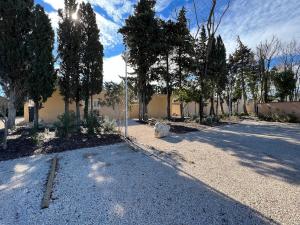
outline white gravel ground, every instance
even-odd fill
[[[199,132],[188,133],[181,135],[172,134],[170,137],[159,139],[154,138],[153,132],[153,128],[130,121],[129,134],[149,149],[147,150],[163,158],[173,165],[181,169],[207,185],[230,197],[280,224],[294,225],[300,225],[300,124],[291,124],[245,121],[239,124],[203,129]]]
[[[0,197],[0,225],[31,224],[47,224],[52,225],[75,224],[168,224],[172,225],[183,224],[271,224],[263,216],[250,208],[226,196],[194,178],[154,157],[149,157],[140,152],[134,152],[125,144],[119,144],[110,146],[72,151],[58,154],[60,161],[50,208],[41,210],[40,205],[50,159],[53,155],[34,157],[0,162],[1,174]]]
[[[59,166],[49,209],[40,209],[41,200],[52,155],[38,156],[0,162],[0,225],[39,224],[59,225],[70,224],[133,224],[142,225],[217,224],[300,224],[299,210],[300,206],[299,150],[300,142],[299,127],[273,124],[256,124],[248,123],[212,129],[161,139],[154,139],[152,127],[132,123],[129,130],[130,135],[134,136],[143,144],[149,146],[146,153],[132,151],[126,144],[120,144],[66,152],[57,154],[59,158]]]

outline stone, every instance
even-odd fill
[[[170,126],[159,122],[157,122],[154,127],[154,129],[155,137],[160,138],[168,136],[170,132]]]

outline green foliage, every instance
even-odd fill
[[[31,135],[31,139],[34,144],[39,147],[43,145],[45,137],[44,133],[40,133],[40,132],[34,130],[31,134],[30,137]]]
[[[54,125],[56,129],[56,134],[58,137],[67,138],[73,133],[76,131],[77,131],[76,120],[76,116],[74,112],[68,112],[70,113],[65,113],[61,115],[58,116],[58,121],[55,122]]]
[[[294,77],[294,72],[291,70],[285,70],[287,71],[279,72],[275,72],[273,76],[274,86],[275,84],[276,90],[276,97],[279,97],[280,101],[284,101],[287,97],[290,97],[292,100],[293,95],[293,92],[296,87],[296,80]]]
[[[78,22],[72,18],[72,14],[76,13],[77,5],[75,0],[65,0],[65,11],[59,10],[58,14],[60,18],[59,27],[57,32],[58,50],[58,55],[60,59],[60,73],[59,80],[60,92],[64,98],[67,105],[72,98],[77,102],[80,97],[80,70],[79,66],[80,60],[81,27]]]
[[[54,41],[54,33],[52,29],[50,20],[44,10],[40,5],[35,5],[33,13],[32,34],[29,43],[30,43],[31,63],[31,69],[27,79],[26,80],[26,86],[28,93],[29,97],[35,102],[35,107],[37,107],[37,113],[43,102],[52,95],[54,88],[56,77],[54,70],[54,61],[52,53],[53,49]],[[38,128],[38,117],[35,117],[35,127]]]
[[[141,110],[139,116],[141,120],[146,120],[146,109],[147,105],[151,98],[151,94],[154,92],[148,89],[153,87],[149,84],[153,79],[151,73],[151,66],[157,61],[157,57],[159,52],[159,28],[158,21],[155,17],[155,10],[154,12],[155,1],[151,0],[140,0],[135,6],[133,15],[131,15],[126,19],[125,24],[119,31],[123,36],[124,43],[129,47],[129,53],[130,57],[128,62],[134,67],[137,75],[136,79],[137,89],[139,97],[139,102]]]
[[[283,122],[298,123],[299,121],[297,117],[295,115],[291,114],[286,115],[275,113],[271,113],[269,114],[260,114],[258,115],[259,119],[272,122]]]
[[[85,118],[84,123],[84,127],[87,128],[87,133],[90,135],[100,134],[103,122],[98,116],[93,113],[91,113]]]
[[[114,133],[116,128],[116,121],[114,120],[104,119],[102,126],[103,129],[103,133],[107,134],[112,133]]]
[[[86,116],[88,112],[89,97],[94,94],[98,94],[102,91],[103,77],[103,47],[100,41],[100,31],[98,28],[96,21],[96,16],[94,12],[90,3],[86,3],[82,2],[79,7],[78,13],[79,17],[79,21],[83,27],[81,37],[81,54],[82,79],[82,95],[85,102],[85,106],[84,111]]]
[[[208,116],[203,120],[202,124],[206,125],[211,126],[215,124],[218,124],[220,122],[220,118],[217,116]]]

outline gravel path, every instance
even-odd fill
[[[41,224],[45,225],[84,224],[104,224],[171,225],[184,224],[188,225],[195,224],[272,224],[272,222],[266,219],[263,215],[238,201],[220,192],[194,177],[162,160],[153,155],[149,156],[141,152],[136,152],[129,148],[127,144],[120,144],[72,151],[56,154],[59,158],[59,168],[56,176],[52,200],[49,208],[41,210],[40,206],[50,162],[53,155],[36,156],[0,162],[0,225],[6,225]]]
[[[137,142],[142,144],[146,147],[148,151],[157,155],[167,161],[174,166],[181,169],[198,180],[240,203],[245,205],[250,208],[259,212],[266,217],[280,224],[300,224],[300,124],[290,124],[244,121],[239,124],[202,129],[198,132],[189,133],[180,135],[173,134],[169,137],[158,139],[154,138],[153,132],[153,128],[146,125],[142,125],[131,121],[129,129],[129,135],[133,137]],[[241,224],[239,223],[228,223],[231,224]]]

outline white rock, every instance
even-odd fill
[[[169,135],[170,127],[171,126],[158,122],[157,122],[154,127],[155,137],[159,138],[164,137]]]

